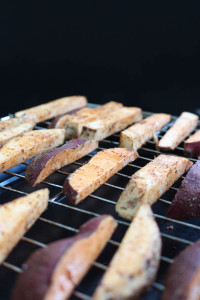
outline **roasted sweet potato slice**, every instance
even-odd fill
[[[198,119],[199,119],[197,115],[187,112],[183,112],[173,125],[165,134],[161,139],[158,144],[158,148],[165,150],[173,150],[191,133],[196,127],[198,123]]]
[[[23,162],[24,162],[32,157],[49,149],[52,149],[64,143],[64,137],[65,133],[64,129],[50,129],[48,130],[36,130],[24,133],[22,136],[14,138],[7,142],[0,150],[0,172],[2,172]]]
[[[169,268],[167,275],[166,282],[166,286],[163,297],[163,300],[196,300],[200,299],[200,287],[199,289],[200,283],[200,241],[196,241],[193,245],[189,246],[176,257],[174,262]]]
[[[35,157],[32,161],[28,166],[26,170],[25,177],[27,181],[30,185],[35,186],[52,173],[57,170],[64,166],[69,164],[80,158],[93,151],[98,147],[98,143],[96,141],[83,139],[76,139],[68,142],[62,146],[45,152]]]
[[[142,111],[140,108],[136,107],[123,107],[109,114],[104,116],[103,119],[101,118],[93,121],[83,126],[83,128],[81,136],[82,138],[86,138],[98,140],[101,140],[115,133],[124,129],[128,126],[141,120],[142,118]]]
[[[184,145],[184,149],[187,155],[188,153],[190,157],[196,157],[200,156],[200,130],[199,130],[196,132],[185,141]]]
[[[61,240],[53,243],[42,249],[36,251],[29,259],[26,263],[24,272],[19,275],[11,297],[12,300],[53,300],[55,299],[64,300],[68,299],[76,286],[88,271],[94,261],[100,254],[116,227],[116,223],[111,216],[104,215],[94,218],[83,225],[78,233],[75,237]]]
[[[20,111],[15,113],[15,117],[18,117],[23,118],[24,121],[29,122],[34,122],[36,123],[44,121],[55,117],[59,115],[84,106],[87,105],[87,99],[83,96],[72,96],[70,97],[66,97],[62,98],[40,105],[27,109]]]
[[[65,124],[67,116],[71,115],[75,115],[78,111],[82,110],[84,108],[77,108],[79,109],[75,109],[71,111],[66,114],[59,115],[58,117],[54,118],[48,126],[48,129],[57,128],[63,128]]]
[[[101,281],[94,294],[92,300],[125,299],[139,299],[139,296],[151,285],[155,278],[158,268],[160,259],[161,247],[161,239],[159,229],[153,217],[151,209],[148,205],[142,205],[138,211],[135,218],[129,227],[121,243]]]
[[[22,123],[23,121],[23,119],[21,118],[11,118],[7,120],[1,120],[0,123],[0,132],[4,130],[6,130],[16,126]]]
[[[17,199],[0,206],[0,264],[6,258],[11,251],[16,245],[20,239],[25,233],[33,224],[41,214],[45,210],[47,206],[49,197],[49,193],[48,189],[42,189],[25,196]]]
[[[64,183],[63,190],[64,193],[71,202],[76,205],[90,194],[108,180],[112,176],[118,171],[124,167],[130,162],[136,159],[138,156],[137,152],[131,149],[119,148],[111,148],[98,152],[89,162],[78,169],[67,177]]]
[[[158,114],[154,114],[151,116],[132,126],[121,132],[120,137],[120,147],[130,148],[136,150],[138,149],[144,144],[151,138],[154,136],[155,132],[156,132],[162,129],[171,119],[171,115],[167,114],[159,113]]]
[[[23,134],[24,133],[32,130],[35,124],[33,123],[23,123],[9,129],[5,130],[1,132],[0,133],[0,147],[4,144],[10,139]]]
[[[198,162],[194,165],[192,167],[188,172],[180,187],[175,196],[170,206],[169,210],[167,214],[167,217],[180,220],[186,220],[194,218],[200,216],[200,161],[196,161]]]
[[[125,189],[122,193],[117,203],[116,208],[117,213],[121,216],[127,219],[132,219],[135,215],[140,206],[145,203],[151,205],[156,202],[159,197],[170,188],[172,184],[192,166],[192,162],[185,158],[169,155],[160,155],[134,174],[131,178]]]

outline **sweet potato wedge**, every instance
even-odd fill
[[[124,129],[128,126],[141,120],[142,118],[142,111],[140,108],[134,107],[124,107],[112,112],[106,116],[106,114],[104,117],[91,122],[83,126],[81,137],[84,138],[94,139],[99,141],[115,133]]]
[[[0,150],[0,173],[8,169],[26,161],[34,156],[47,150],[52,149],[64,143],[64,137],[65,133],[64,129],[50,129],[48,130],[36,130],[24,133],[22,136],[14,138],[9,141],[5,144],[3,146]]]
[[[52,243],[45,248],[36,251],[28,260],[24,272],[19,275],[11,297],[12,300],[44,300],[53,300],[55,299],[64,300],[68,299],[76,286],[88,271],[94,261],[100,254],[116,227],[116,223],[112,217],[107,215],[102,215],[102,216],[94,218],[83,225],[76,236],[72,238],[65,239]]]
[[[120,147],[131,148],[135,150],[139,149],[142,145],[146,143],[150,138],[152,138],[155,133],[156,132],[162,129],[171,119],[171,115],[167,114],[159,113],[158,114],[154,114],[151,116],[132,126],[121,132],[120,137]]]
[[[116,208],[117,213],[121,216],[127,219],[131,220],[135,215],[142,204],[146,203],[150,205],[157,201],[158,198],[169,189],[174,182],[181,176],[192,166],[192,162],[185,158],[169,155],[160,155],[138,171],[132,176],[125,189],[122,193],[117,203]]]
[[[34,122],[36,123],[44,121],[55,117],[59,115],[80,107],[87,105],[87,99],[83,96],[73,96],[69,97],[66,97],[62,98],[40,105],[27,109],[20,111],[15,113],[15,117],[20,117],[21,119],[22,117],[25,122]]]
[[[78,114],[76,113],[84,108],[77,108],[79,109],[75,109],[71,111],[66,114],[63,114],[58,116],[54,118],[48,126],[48,129],[59,128],[63,128],[65,124],[67,116],[72,115]]]
[[[111,148],[99,152],[94,156],[93,156],[89,162],[78,169],[67,177],[64,183],[63,190],[64,193],[71,202],[76,205],[90,194],[108,180],[112,176],[118,171],[124,167],[130,162],[136,159],[139,155],[134,150],[122,148]]]
[[[191,133],[196,127],[198,123],[198,119],[199,119],[197,115],[187,112],[183,112],[173,125],[165,134],[161,139],[158,144],[158,147],[163,150],[173,150]]]
[[[185,153],[189,155],[191,157],[196,157],[200,156],[200,130],[197,131],[185,141],[184,145],[184,149]]]
[[[72,115],[65,115],[61,118],[59,120],[56,124],[56,128],[60,127],[65,128],[66,132],[66,139],[79,138],[82,132],[83,126],[89,123],[90,122],[100,118],[104,118],[104,117],[111,112],[123,107],[124,106],[120,103],[112,101],[98,107],[94,108],[87,107],[82,109],[76,113]]]
[[[9,140],[12,138],[22,135],[24,133],[32,130],[35,124],[33,123],[24,123],[19,125],[18,125],[12,128],[5,130],[1,132],[0,133],[0,147],[4,144]]]
[[[173,200],[167,213],[167,217],[180,220],[186,220],[194,218],[200,216],[200,161],[197,161],[197,163],[191,167],[182,183]]]
[[[30,185],[35,186],[52,173],[57,170],[66,165],[71,163],[80,158],[93,151],[98,147],[98,143],[96,141],[83,139],[75,139],[77,140],[72,140],[60,147],[52,150],[47,151],[35,157],[32,161],[28,166],[26,170],[25,176],[26,180]]]
[[[25,196],[17,199],[0,206],[0,263],[2,263],[11,251],[16,245],[20,239],[25,233],[33,224],[41,214],[45,210],[47,206],[49,197],[49,193],[48,189],[42,189]]]
[[[92,300],[125,299],[138,299],[145,290],[151,285],[155,278],[159,265],[161,250],[161,239],[159,229],[153,217],[151,209],[148,205],[142,205],[138,211],[135,218],[129,227],[121,243],[101,281],[94,294]]]
[[[193,244],[189,246],[176,257],[174,261],[169,268],[167,275],[166,282],[166,286],[162,300],[195,300],[200,299],[200,291],[199,287],[200,283],[200,241],[198,241]]]
[[[16,126],[22,123],[23,121],[23,119],[21,118],[11,118],[7,120],[1,120],[0,123],[0,132],[4,130],[6,130]]]

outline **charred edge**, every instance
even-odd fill
[[[68,176],[65,180],[63,187],[63,191],[64,195],[66,195],[69,200],[72,204],[76,205],[76,200],[78,193],[76,190],[74,190],[70,183],[70,178],[71,178],[73,174],[72,174]]]
[[[47,151],[35,157],[31,163],[28,166],[26,170],[25,177],[27,182],[32,186],[34,186],[35,182],[43,169],[47,163],[49,161],[55,156],[65,150],[72,149],[76,149],[80,146],[84,144],[89,140],[85,139],[76,139],[71,141],[70,141],[60,147],[50,150]]]

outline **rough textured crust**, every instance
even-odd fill
[[[29,122],[34,122],[36,123],[44,121],[55,117],[61,114],[66,113],[74,109],[82,107],[86,105],[87,105],[87,99],[83,96],[72,96],[70,97],[66,97],[62,98],[40,105],[21,111],[15,113],[15,116],[18,117],[23,118],[24,121]]]
[[[187,112],[183,112],[173,125],[166,133],[161,139],[158,144],[158,148],[165,150],[173,150],[191,133],[196,127],[198,123],[198,119],[199,119],[197,115]]]
[[[48,189],[42,189],[25,196],[17,199],[13,201],[0,206],[0,263],[6,258],[11,251],[16,245],[20,239],[25,233],[33,224],[41,214],[45,210],[47,206],[49,197],[49,193]]]
[[[180,220],[186,220],[194,218],[200,216],[200,161],[197,161],[197,163],[191,167],[182,183],[173,200],[168,211],[167,216],[167,217]]]
[[[23,123],[11,128],[5,130],[1,132],[0,133],[0,147],[4,144],[10,139],[23,134],[24,133],[29,131],[32,130],[35,124],[33,123]]]
[[[119,109],[107,115],[108,116],[105,115],[103,119],[98,119],[87,124],[83,126],[83,129],[81,135],[82,138],[86,138],[98,140],[101,140],[117,132],[122,130],[128,126],[141,120],[142,118],[142,111],[140,108],[134,107],[123,107]]]
[[[83,225],[78,233],[75,237],[62,240],[52,243],[45,248],[35,251],[27,262],[25,270],[18,278],[11,297],[12,300],[44,300],[42,299],[49,300],[55,299],[64,300],[68,299],[76,286],[88,271],[94,261],[102,251],[116,227],[116,223],[112,217],[107,215],[102,215],[102,216],[94,218]]]
[[[72,115],[66,115],[61,118],[57,124],[56,127],[61,127],[65,128],[66,132],[66,139],[79,138],[82,132],[83,126],[89,123],[90,122],[100,118],[104,118],[108,114],[123,107],[124,106],[120,103],[112,101],[111,101],[107,103],[98,107],[93,108],[87,107],[82,109],[76,113]]]
[[[122,148],[113,148],[98,152],[89,162],[78,169],[73,173],[67,177],[64,183],[63,190],[64,193],[71,202],[76,205],[104,183],[112,176],[118,171],[120,170],[130,162],[136,159],[139,155],[134,150]]]
[[[156,132],[162,129],[171,119],[171,115],[167,114],[160,113],[156,114],[151,115],[153,116],[148,117],[140,122],[136,124],[121,132],[120,137],[120,147],[131,148],[135,150],[139,149],[142,145],[146,143],[150,138],[152,138],[155,133]]]
[[[189,246],[176,257],[174,262],[169,268],[166,279],[166,286],[163,297],[163,300],[195,300],[200,299],[200,287],[199,289],[200,281],[200,241],[196,241],[193,245]]]
[[[95,141],[83,139],[76,139],[70,141],[62,146],[58,148],[53,149],[40,154],[32,160],[32,161],[28,166],[26,170],[25,176],[26,180],[30,185],[35,186],[55,171],[75,161],[80,158],[93,151],[98,147],[98,143]]]
[[[184,149],[187,154],[189,154],[190,157],[198,157],[200,154],[200,130],[197,131],[185,141],[184,145]]]
[[[7,120],[1,120],[0,123],[0,132],[4,130],[6,130],[16,126],[22,123],[23,121],[23,119],[21,118],[11,118]]]
[[[48,129],[57,128],[63,128],[67,119],[69,115],[73,115],[78,114],[76,113],[84,108],[77,108],[79,109],[75,109],[71,111],[66,114],[59,115],[58,117],[54,118],[48,126]]]
[[[158,269],[161,250],[161,239],[159,229],[153,217],[151,209],[147,204],[140,207],[135,218],[129,227],[123,239],[108,268],[94,294],[92,299],[95,300],[128,299],[140,299],[141,293],[145,291],[150,286],[154,280]]]
[[[24,133],[22,136],[14,138],[7,142],[0,150],[0,173],[27,160],[38,154],[43,152],[49,149],[52,149],[62,144],[63,145],[65,132],[64,129],[51,129],[47,130],[36,130]]]
[[[116,208],[117,213],[121,216],[127,219],[131,220],[135,215],[140,206],[145,203],[151,205],[165,192],[170,188],[170,186],[192,166],[192,162],[185,158],[169,155],[160,155],[144,167],[135,173],[131,178],[125,189],[122,193],[117,203]]]

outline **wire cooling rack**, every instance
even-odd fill
[[[6,300],[8,299],[17,275],[22,271],[21,267],[33,251],[41,247],[45,247],[49,243],[59,239],[73,236],[82,224],[91,218],[105,213],[113,215],[119,225],[113,236],[100,256],[93,264],[91,269],[74,292],[71,299],[76,299],[89,300],[115,252],[120,244],[124,234],[129,226],[130,222],[118,216],[115,212],[115,204],[130,178],[136,171],[144,166],[162,152],[157,151],[153,139],[149,140],[144,146],[139,149],[139,158],[125,167],[121,171],[117,173],[98,189],[77,206],[71,205],[67,199],[62,193],[62,188],[65,178],[76,169],[84,164],[97,152],[107,148],[118,147],[120,134],[117,133],[101,141],[97,150],[77,161],[55,172],[43,181],[35,188],[30,187],[26,182],[24,177],[25,171],[29,161],[13,168],[0,174],[0,203],[2,204],[26,194],[45,187],[48,187],[50,191],[50,198],[48,208],[21,240],[6,260],[0,267],[0,300]],[[170,219],[165,216],[171,202],[184,176],[183,176],[152,206],[155,218],[159,226],[161,233],[163,246],[160,265],[156,279],[154,283],[144,295],[141,299],[161,299],[164,288],[164,284],[166,272],[174,257],[187,246],[191,244],[198,239],[200,231],[200,219],[196,219],[186,222]],[[183,157],[183,143],[172,153]],[[158,135],[159,139],[166,131],[177,117],[173,117],[173,121],[164,128]],[[44,122],[35,127],[37,129],[47,128],[49,122]],[[142,116],[147,117],[153,113],[144,112]],[[195,158],[190,161],[196,162]],[[89,106],[95,106],[93,103]]]

